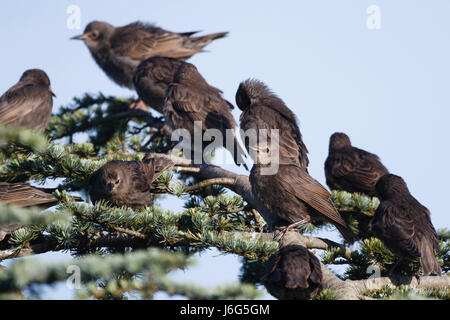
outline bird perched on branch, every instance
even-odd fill
[[[147,156],[141,161],[123,161],[115,160],[107,163],[92,174],[89,180],[89,193],[92,203],[102,200],[106,200],[116,206],[127,206],[136,209],[141,209],[153,203],[153,196],[151,192],[152,184],[164,171],[169,169],[174,165],[172,161],[166,158],[154,158]]]
[[[250,79],[241,82],[236,93],[236,102],[239,108],[243,111],[240,117],[240,127],[244,132],[250,129],[260,130],[264,129],[268,130],[275,129],[279,130],[280,143],[279,147],[285,156],[290,155],[293,163],[298,160],[299,165],[306,169],[309,163],[307,148],[302,140],[302,136],[300,132],[296,115],[287,107],[285,103],[262,82],[254,79]],[[249,146],[248,139],[241,138],[245,141],[247,151]]]
[[[388,273],[393,273],[395,268],[402,259],[419,259],[420,264],[425,275],[433,273],[441,276],[441,269],[435,255],[435,250],[438,250],[438,240],[437,235],[430,218],[430,213],[428,209],[422,205],[411,195],[405,182],[401,177],[391,174],[387,174],[379,179],[376,185],[376,191],[381,201],[377,209],[371,222],[371,228],[375,235],[394,253],[400,258]]]
[[[53,104],[53,96],[55,96],[50,87],[50,81],[47,75],[44,71],[37,69],[29,69],[24,72],[18,82],[3,94],[0,98],[0,124],[27,128],[36,131],[43,131],[47,125],[50,118]]]
[[[222,91],[208,84],[198,71],[196,67],[190,63],[184,62],[177,70],[174,77],[174,81],[168,86],[164,109],[165,118],[172,130],[181,129],[187,130],[190,134],[192,145],[191,149],[195,152],[200,152],[204,150],[206,144],[195,145],[195,134],[198,130],[203,136],[206,130],[214,129],[218,131],[223,139],[220,145],[223,146],[232,154],[234,161],[238,166],[242,164],[247,169],[245,162],[245,152],[241,147],[235,135],[235,129],[237,125],[231,113],[234,107],[231,103],[225,100],[222,96]],[[197,129],[195,121],[198,125]]]
[[[140,99],[147,105],[159,112],[164,113],[163,109],[166,92],[169,85],[173,82],[176,71],[184,62],[179,59],[156,56],[147,59],[140,63],[136,69],[133,76],[133,82]]]
[[[57,189],[50,189],[34,187],[26,183],[16,183],[0,182],[0,203],[7,205],[12,205],[18,207],[28,207],[37,206],[43,209],[49,208],[57,203],[59,201],[51,194]],[[22,227],[21,223],[11,223],[13,224],[0,225],[0,241],[2,241],[5,236]],[[74,200],[81,200],[81,197],[73,197]]]
[[[191,32],[177,33],[168,31],[150,24],[146,24],[141,22],[134,22],[121,27],[115,27],[110,24],[105,22],[93,21],[86,26],[83,34],[71,38],[71,39],[84,41],[96,62],[111,79],[119,85],[134,89],[134,85],[132,79],[134,71],[140,62],[152,56],[162,56],[182,59],[186,59],[199,52],[202,52],[204,47],[214,40],[226,36],[227,32],[216,33],[203,36],[191,37],[198,32]]]
[[[267,264],[266,279],[265,285],[269,293],[275,297],[282,300],[302,300],[314,298],[318,294],[321,287],[322,275],[321,267],[319,259],[306,248],[299,245],[289,245],[282,248],[270,257]]]
[[[376,155],[352,146],[349,137],[343,133],[335,133],[330,137],[329,154],[325,162],[325,173],[327,185],[333,190],[344,190],[352,193],[357,192],[364,193],[371,196],[376,196],[375,186],[378,180],[383,176],[389,173],[385,166],[381,163],[379,157]]]
[[[255,161],[249,177],[253,193],[262,205],[270,212],[276,215],[289,225],[284,228],[284,233],[291,228],[314,220],[323,221],[334,224],[343,236],[346,241],[352,243],[357,239],[334,206],[329,193],[322,185],[308,174],[306,167],[308,163],[307,150],[301,138],[301,134],[294,114],[284,103],[261,82],[256,80],[247,80],[240,84],[236,97],[237,102],[244,111],[240,118],[241,130],[253,129],[258,133],[263,129],[279,129],[279,135],[274,135],[268,131],[265,139],[248,140],[247,148],[250,154],[255,153]]]

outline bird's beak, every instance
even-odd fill
[[[111,192],[114,188],[114,184],[110,183],[108,183],[107,186],[108,191]]]
[[[57,97],[54,92],[53,92],[51,88],[49,90],[51,94],[53,97]]]
[[[86,34],[83,34],[69,38],[72,40],[84,40],[88,37],[87,36]]]

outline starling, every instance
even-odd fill
[[[240,83],[239,87],[236,93],[236,102],[239,108],[243,111],[240,117],[240,127],[244,132],[250,129],[260,130],[265,129],[269,131],[272,129],[278,129],[280,138],[279,145],[280,153],[283,153],[286,158],[289,155],[293,162],[298,161],[299,165],[306,169],[309,163],[307,154],[308,152],[307,148],[303,142],[295,114],[286,106],[284,102],[263,83],[261,81],[249,79]],[[243,137],[248,151],[249,149],[249,142]]]
[[[37,69],[30,69],[23,73],[18,83],[13,86],[0,97],[0,124],[27,128],[38,132],[44,130],[50,118],[53,104],[52,96],[55,96],[50,87],[50,81],[47,75],[44,71]]]
[[[100,200],[106,200],[116,206],[126,206],[138,210],[151,205],[153,202],[153,196],[151,192],[153,182],[166,170],[173,166],[173,162],[165,158],[154,158],[146,156],[142,161],[123,161],[115,160],[107,163],[92,174],[89,180],[89,194],[93,203],[95,203]]]
[[[51,195],[56,189],[47,189],[34,187],[26,183],[16,183],[0,182],[0,203],[7,205],[13,205],[17,207],[26,207],[37,206],[43,208],[48,208],[56,204],[59,201]],[[2,241],[5,236],[22,227],[21,223],[12,223],[5,225],[0,225],[0,241]],[[78,197],[74,197],[75,200],[82,200]]]
[[[264,170],[269,162],[261,158],[271,159],[271,147],[265,147],[257,146],[258,161],[254,164],[249,177],[253,193],[260,203],[270,212],[278,216],[285,222],[289,224],[288,229],[298,225],[306,223],[312,220],[322,221],[334,224],[346,241],[350,243],[356,242],[356,237],[349,228],[347,224],[340,214],[334,206],[329,193],[321,184],[309,175],[307,171],[296,163],[294,164],[283,164],[282,154],[280,154],[280,162],[276,174],[265,174]]]
[[[133,76],[133,82],[140,99],[147,105],[159,112],[163,113],[164,100],[168,86],[173,82],[175,73],[179,67],[183,64],[183,60],[158,56],[146,59],[138,65]]]
[[[174,33],[152,25],[139,22],[134,22],[122,27],[115,27],[110,24],[105,22],[93,21],[87,25],[82,35],[77,36],[70,38],[76,40],[83,40],[87,46],[96,62],[111,79],[119,85],[134,89],[132,78],[135,69],[141,61],[153,56],[162,56],[182,59],[186,59],[201,51],[204,47],[214,40],[226,36],[227,32],[216,33],[198,37],[192,37],[196,32]]]
[[[164,109],[165,118],[172,130],[181,129],[185,129],[190,133],[192,141],[194,143],[195,122],[201,122],[201,127],[202,133],[209,129],[217,129],[222,135],[223,139],[222,144],[226,148],[232,153],[234,161],[238,166],[242,164],[247,169],[245,162],[245,154],[238,141],[235,134],[235,129],[237,125],[231,113],[234,107],[231,103],[223,99],[221,90],[209,85],[206,81],[200,74],[195,66],[189,63],[185,62],[178,68],[174,78],[174,82],[170,84],[167,91]],[[227,147],[227,140],[228,136],[227,131],[232,135],[233,141],[233,145]],[[198,146],[193,146],[194,152],[202,151],[206,145],[204,143],[200,151]]]
[[[385,166],[381,162],[377,155],[373,154],[352,146],[349,137],[343,133],[335,133],[330,137],[329,154],[325,162],[325,173],[327,185],[333,190],[344,190],[352,193],[357,192],[364,193],[371,196],[377,196],[375,190],[375,186],[379,178],[389,173]]]
[[[299,245],[289,245],[282,248],[270,257],[267,264],[266,281],[265,285],[269,293],[275,297],[282,300],[302,300],[314,298],[320,291],[322,278],[322,274],[320,262],[317,257],[306,248]]]
[[[380,199],[380,204],[377,209],[371,222],[371,227],[374,234],[394,253],[400,258],[388,273],[392,273],[400,260],[407,259],[418,259],[425,275],[433,273],[441,276],[441,269],[435,255],[434,250],[438,250],[438,240],[436,232],[431,222],[429,210],[418,202],[410,193],[406,184],[401,177],[391,174],[387,174],[379,179],[376,185],[376,191]]]

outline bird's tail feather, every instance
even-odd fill
[[[343,237],[345,241],[351,244],[352,244],[359,239],[358,238],[347,225],[347,227],[337,224],[335,224],[336,227]]]
[[[426,275],[433,273],[440,275],[442,271],[436,258],[434,251],[433,246],[430,242],[423,239],[421,242],[421,248],[420,253],[421,251],[420,263],[424,273]]]
[[[203,36],[196,37],[190,38],[190,42],[193,47],[195,47],[195,49],[200,50],[206,46],[213,41],[217,39],[225,37],[228,33],[229,32],[219,32],[221,33],[216,33]]]

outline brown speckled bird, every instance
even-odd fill
[[[322,275],[321,267],[319,259],[306,248],[299,245],[291,245],[283,247],[269,258],[267,265],[266,280],[265,285],[269,293],[275,297],[282,300],[304,300],[314,298],[319,292],[321,287]]]
[[[279,143],[280,153],[283,153],[286,157],[289,155],[293,162],[298,161],[299,165],[306,169],[309,163],[307,148],[302,140],[302,136],[299,129],[297,118],[295,115],[276,94],[271,91],[263,82],[253,79],[249,79],[240,83],[236,96],[236,102],[239,108],[243,111],[240,117],[240,128],[244,131],[251,129],[259,130],[264,129],[270,130],[273,129],[278,129],[280,139]],[[249,148],[249,142],[245,141],[246,148]]]
[[[43,131],[47,125],[50,118],[53,104],[53,93],[50,87],[50,81],[47,75],[44,71],[37,69],[31,69],[24,72],[18,83],[5,92],[0,98],[0,124],[27,128],[36,131]]]
[[[89,180],[89,194],[93,203],[95,203],[100,200],[105,200],[116,206],[126,206],[135,209],[141,209],[153,203],[153,196],[151,192],[152,184],[165,170],[169,169],[173,166],[173,162],[165,158],[154,158],[147,156],[141,161],[123,161],[115,160],[107,163],[92,174]]]
[[[147,105],[159,112],[164,113],[163,109],[166,92],[169,85],[173,82],[175,73],[180,66],[184,63],[183,60],[158,56],[156,57],[152,57],[143,61],[136,69],[133,78],[133,80],[135,87],[140,99]]]
[[[37,206],[44,209],[57,204],[58,200],[51,195],[56,189],[37,188],[32,186],[27,183],[16,183],[0,182],[0,203],[7,205],[12,205],[18,207],[26,207]],[[2,241],[6,235],[10,234],[13,231],[22,227],[21,223],[12,223],[5,225],[0,225],[0,241]],[[81,197],[72,197],[76,200],[81,200]]]
[[[140,62],[152,56],[162,56],[182,59],[186,59],[201,51],[204,47],[214,40],[226,36],[228,32],[224,32],[195,37],[191,36],[197,32],[174,33],[150,24],[139,22],[134,22],[121,27],[115,27],[110,24],[105,22],[93,21],[87,25],[82,35],[77,36],[70,38],[76,40],[83,40],[87,46],[96,62],[105,73],[115,82],[119,85],[133,89],[134,87],[132,79],[134,71]]]
[[[196,67],[189,63],[185,62],[178,68],[174,78],[174,82],[168,87],[164,109],[164,113],[168,124],[172,130],[179,129],[185,129],[191,134],[191,142],[195,141],[194,135],[195,131],[194,121],[201,122],[201,129],[202,133],[209,129],[216,129],[222,134],[224,147],[233,154],[234,161],[238,166],[242,164],[247,169],[245,162],[245,152],[241,147],[235,135],[235,129],[237,124],[233,117],[232,113],[233,105],[222,97],[222,91],[208,84],[198,71]],[[227,148],[227,129],[232,136],[232,147]],[[194,146],[196,152],[204,150],[205,144],[201,146]]]
[[[377,155],[373,154],[352,146],[349,137],[343,133],[335,133],[330,137],[329,154],[325,162],[325,173],[327,185],[333,190],[344,190],[350,192],[357,192],[364,193],[371,196],[376,196],[375,186],[379,178],[389,173],[385,166],[381,162]]]
[[[401,177],[392,174],[388,174],[379,179],[376,185],[376,190],[381,201],[371,222],[371,228],[375,235],[394,253],[400,258],[388,273],[392,273],[399,262],[403,259],[419,259],[420,264],[425,275],[433,273],[440,275],[441,269],[435,256],[434,250],[438,250],[438,240],[436,232],[431,222],[429,210],[418,202],[410,193],[405,182]]]

